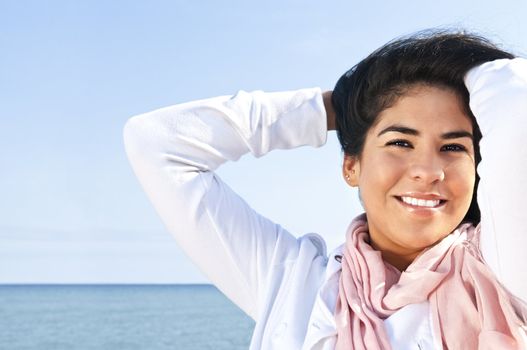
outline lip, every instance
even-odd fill
[[[397,201],[403,208],[411,213],[421,217],[429,217],[434,215],[443,209],[447,201],[447,200],[440,196],[436,194],[430,193],[406,193],[402,195],[398,195],[394,196]],[[432,200],[440,200],[440,202],[437,206],[433,207],[424,207],[416,206],[407,203],[402,200],[402,196],[408,197],[412,197],[417,199]]]
[[[414,192],[408,192],[396,195],[396,197],[412,197],[417,199],[432,200],[439,200],[446,201],[446,198],[445,198],[438,194],[429,192],[430,193]]]

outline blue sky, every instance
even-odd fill
[[[0,283],[173,283],[206,282],[205,278],[193,267],[164,228],[135,178],[125,156],[122,140],[122,127],[130,116],[179,102],[233,93],[241,89],[275,91],[317,86],[330,90],[340,75],[371,51],[394,37],[431,27],[462,27],[480,32],[521,56],[527,54],[527,2],[523,0],[481,1],[296,1],[267,1],[263,3],[235,1],[4,1],[0,5]],[[219,170],[219,174],[256,209],[298,235],[316,231],[326,236],[330,247],[335,247],[342,239],[349,221],[360,211],[355,192],[346,187],[340,176],[341,155],[336,138],[332,133],[325,147],[273,153],[259,160],[246,157]]]

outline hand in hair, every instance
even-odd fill
[[[327,91],[322,94],[323,98],[324,106],[326,111],[327,121],[327,129],[328,131],[337,129],[336,128],[335,123],[335,112],[331,99],[332,95],[332,91]]]

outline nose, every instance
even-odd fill
[[[427,152],[415,156],[409,168],[408,173],[411,178],[415,181],[419,181],[428,184],[430,184],[443,181],[445,177],[445,172],[444,165],[441,160],[438,156],[432,153]]]

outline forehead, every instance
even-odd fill
[[[382,111],[379,115],[376,122],[371,131],[375,132],[393,124],[399,124],[419,130],[421,133],[440,134],[454,130],[461,130],[472,131],[472,123],[470,117],[467,115],[463,100],[459,95],[450,89],[432,86],[418,85],[408,89],[406,93],[396,100],[392,106]]]

